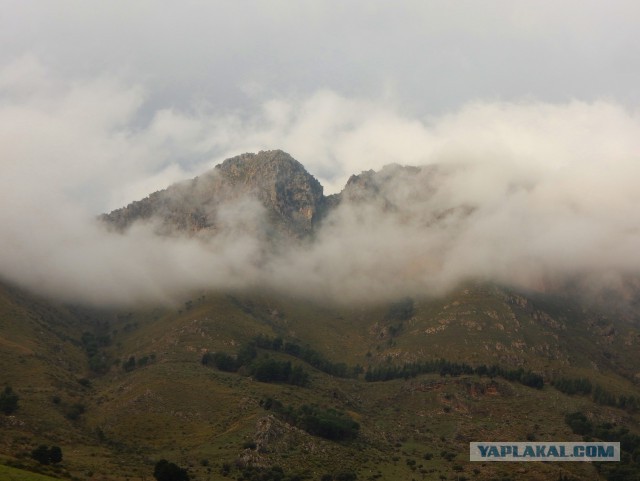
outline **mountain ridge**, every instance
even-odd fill
[[[223,204],[240,199],[244,196],[257,199],[266,210],[269,219],[281,233],[300,239],[311,237],[326,216],[343,202],[361,203],[377,199],[385,205],[391,205],[383,191],[384,184],[397,175],[415,175],[421,172],[436,173],[440,169],[435,166],[418,167],[388,164],[379,171],[370,170],[351,175],[341,192],[325,196],[323,186],[303,165],[289,154],[279,149],[252,153],[245,153],[229,158],[197,177],[175,183],[144,198],[100,216],[100,220],[118,231],[124,231],[139,221],[161,220],[160,233],[166,233],[174,229],[185,232],[194,232],[216,228],[216,210]]]
[[[321,184],[295,159],[281,150],[242,154],[228,159],[196,178],[174,184],[145,198],[101,216],[101,220],[121,231],[126,229],[135,222],[160,217],[165,227],[191,232],[216,228],[217,216],[220,205],[246,196],[256,198],[268,212],[269,218],[280,232],[298,238],[309,236],[324,214],[325,200]]]

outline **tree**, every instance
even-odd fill
[[[50,464],[50,455],[49,451],[48,446],[44,445],[40,445],[30,453],[32,458],[37,461],[41,464],[46,465]]]
[[[126,372],[130,372],[135,369],[136,365],[136,360],[135,356],[130,356],[128,360],[123,364],[123,368]]]
[[[62,451],[60,447],[56,446],[52,446],[49,451],[49,455],[50,461],[53,464],[57,464],[61,462],[63,457],[62,456]]]
[[[41,445],[34,449],[31,453],[31,458],[35,460],[44,465],[55,464],[59,464],[62,460],[62,452],[61,448],[57,446],[53,446],[50,448],[46,445]]]
[[[10,415],[18,409],[18,405],[19,397],[13,390],[10,386],[6,386],[4,390],[0,395],[0,410],[6,415]]]
[[[156,463],[155,468],[153,474],[157,481],[189,481],[189,476],[186,470],[164,459],[162,459]]]

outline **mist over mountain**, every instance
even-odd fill
[[[591,292],[624,291],[640,269],[637,253],[638,227],[640,122],[636,111],[613,101],[573,101],[565,103],[475,101],[438,117],[410,114],[390,100],[345,96],[334,90],[319,90],[308,96],[275,95],[250,112],[194,111],[145,105],[145,88],[107,77],[67,84],[35,59],[21,63],[4,88],[21,96],[5,96],[0,108],[0,135],[4,149],[3,174],[0,178],[0,276],[7,281],[53,297],[90,304],[134,304],[138,302],[178,302],[195,289],[230,291],[266,287],[310,298],[344,302],[394,298],[400,293],[436,296],[467,280],[490,281],[539,291],[568,283]],[[239,153],[264,151],[277,147],[291,153],[298,161],[278,170],[256,153],[243,164],[236,161],[214,168]],[[111,230],[95,218],[115,209]],[[20,71],[39,80],[34,84],[23,83]],[[134,200],[136,206],[118,212]],[[141,221],[132,223],[134,210]]]
[[[572,292],[617,292],[623,297],[634,298],[637,290],[633,282],[639,266],[631,251],[639,233],[632,227],[638,216],[618,191],[619,201],[595,192],[588,196],[566,183],[583,182],[586,188],[597,179],[587,167],[569,180],[564,172],[532,176],[496,162],[478,165],[464,162],[424,166],[389,165],[377,172],[372,170],[351,176],[342,192],[324,197],[321,184],[297,161],[283,151],[265,151],[231,158],[195,179],[177,184],[100,217],[113,231],[104,236],[132,241],[139,236],[186,255],[192,286],[228,289],[264,287],[308,298],[339,302],[389,300],[403,295],[439,296],[467,281],[494,282],[534,291],[572,288]]]
[[[634,299],[638,290],[629,281],[636,278],[640,265],[635,249],[640,240],[638,212],[632,201],[639,195],[632,180],[639,166],[634,161],[621,161],[603,176],[601,163],[542,169],[494,159],[481,162],[459,161],[423,166],[392,165],[352,175],[341,193],[325,196],[321,184],[291,155],[277,150],[236,156],[195,178],[172,185],[94,220],[78,222],[71,211],[53,218],[45,238],[15,232],[23,244],[15,256],[4,256],[3,276],[10,281],[51,296],[91,304],[175,301],[195,289],[234,290],[265,288],[308,298],[340,303],[390,300],[404,295],[439,296],[467,281],[491,282],[536,291],[570,288],[591,295],[616,292],[627,298]],[[37,257],[20,258],[20,251],[37,253]],[[11,236],[13,225],[3,236]],[[42,231],[41,223],[32,232]]]
[[[257,154],[247,153],[227,160],[203,175],[182,183],[172,185],[167,189],[153,194],[141,201],[137,201],[103,216],[102,220],[122,231],[137,221],[159,221],[158,232],[163,235],[178,231],[204,235],[204,230],[211,236],[229,227],[228,206],[256,202],[265,209],[266,219],[254,219],[254,223],[246,228],[255,230],[266,229],[295,238],[302,238],[312,233],[324,211],[325,200],[322,185],[306,171],[300,163],[282,151],[270,151]],[[243,213],[239,212],[234,215],[241,217]]]

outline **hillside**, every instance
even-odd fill
[[[32,470],[57,479],[120,481],[150,480],[156,463],[164,458],[187,469],[192,479],[431,480],[637,479],[640,425],[640,329],[637,307],[584,299],[571,291],[534,292],[489,282],[469,281],[441,295],[408,293],[387,299],[333,303],[272,289],[215,291],[195,290],[177,304],[88,307],[61,303],[0,283],[0,389],[8,385],[19,398],[17,409],[0,416],[0,462],[11,476],[29,481]],[[304,242],[313,238],[339,205],[372,205],[406,219],[417,215],[428,227],[457,221],[473,214],[473,205],[438,211],[437,204],[424,216],[413,207],[430,201],[445,170],[392,166],[351,177],[342,193],[324,197],[320,184],[286,153],[275,151],[234,157],[197,179],[177,184],[101,218],[121,234],[138,222],[152,222],[158,235],[204,238],[225,229],[224,206],[248,195],[268,214],[265,225],[246,224],[243,229],[258,229],[269,242]],[[583,463],[469,463],[469,441],[568,441],[607,435],[625,439],[625,462],[613,468]],[[43,466],[30,455],[39,445],[61,447],[63,461]],[[433,190],[395,191],[396,181],[421,175],[433,184]]]
[[[592,466],[529,463],[525,467],[500,463],[478,466],[468,462],[468,441],[479,439],[510,439],[567,440],[578,439],[563,422],[565,414],[580,410],[595,420],[612,422],[638,430],[636,412],[594,403],[591,396],[567,395],[550,386],[553,378],[586,376],[615,395],[640,395],[628,366],[637,366],[637,328],[621,322],[604,320],[601,314],[554,307],[550,300],[534,300],[496,287],[469,287],[440,300],[415,300],[410,313],[397,308],[402,304],[344,309],[335,309],[268,295],[235,296],[204,293],[185,302],[181,309],[160,308],[127,312],[54,312],[49,323],[71,322],[68,354],[47,341],[34,350],[38,329],[35,318],[41,302],[22,296],[22,329],[32,323],[32,333],[13,334],[3,327],[4,378],[20,396],[20,409],[11,416],[3,416],[2,453],[25,466],[37,467],[25,454],[39,444],[60,445],[65,455],[62,472],[81,479],[141,479],[152,472],[154,462],[163,457],[188,467],[195,479],[229,479],[221,474],[231,465],[229,477],[237,477],[238,465],[280,466],[288,473],[308,472],[311,480],[337,470],[358,473],[358,479],[438,479],[462,473],[470,479],[495,479],[496,475],[528,480],[571,472],[575,479],[596,479]],[[544,376],[545,386],[539,390],[503,378],[429,373],[382,382],[367,382],[362,371],[357,378],[330,376],[288,352],[258,348],[258,355],[302,366],[311,378],[307,387],[257,381],[245,372],[225,372],[201,363],[204,353],[222,352],[234,355],[259,334],[312,348],[330,362],[372,368],[441,358],[473,365],[495,364],[512,370],[522,366]],[[345,412],[361,426],[356,439],[349,441],[330,441],[289,424],[259,404],[269,397],[289,406],[316,405]],[[98,353],[108,360],[108,367],[100,372],[90,369],[88,353],[82,351],[82,332],[107,337]],[[7,319],[18,306],[5,301],[1,318]],[[76,403],[85,407],[75,418],[69,414]]]

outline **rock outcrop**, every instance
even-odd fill
[[[217,230],[225,220],[221,218],[221,209],[228,205],[245,201],[256,201],[265,209],[269,226],[282,234],[296,238],[303,238],[311,234],[325,210],[323,189],[319,182],[297,161],[283,151],[275,150],[244,154],[228,159],[205,174],[188,181],[175,184],[164,190],[156,192],[141,200],[102,216],[101,219],[119,231],[124,231],[136,222],[151,221],[156,222],[160,233],[180,232],[197,233],[204,230]]]

